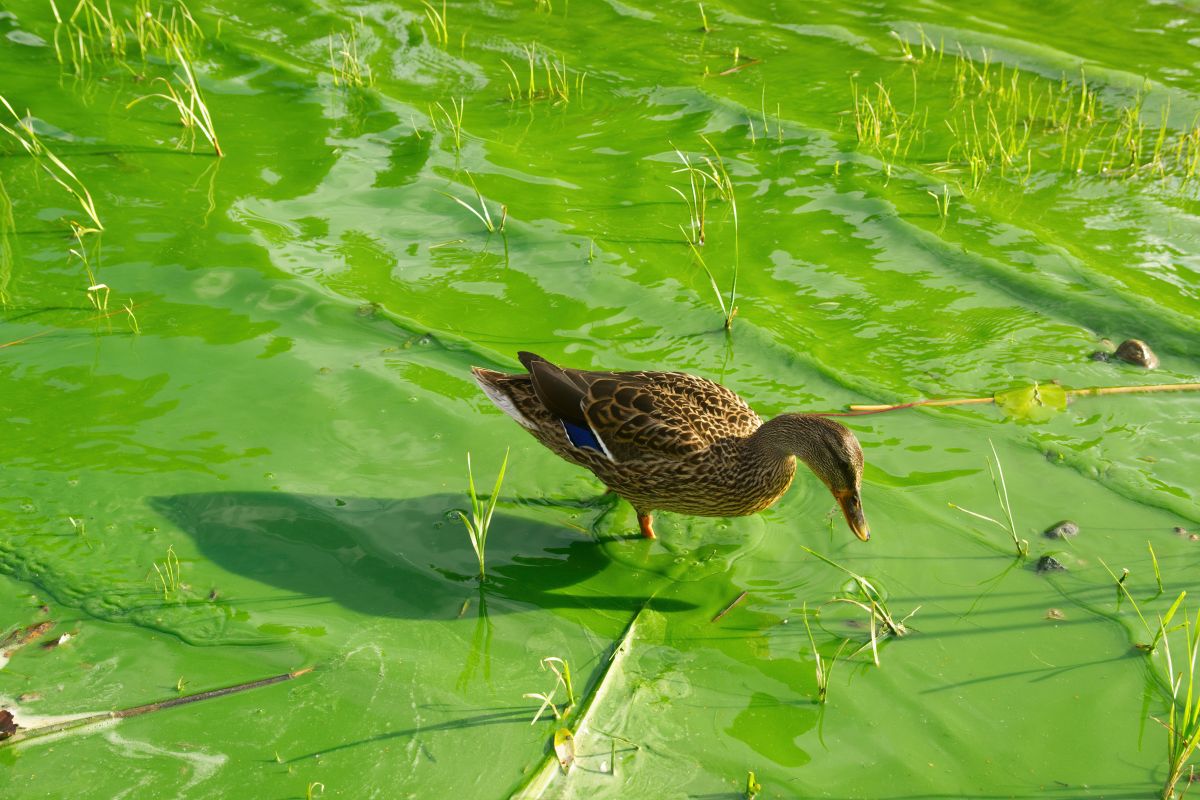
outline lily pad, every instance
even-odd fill
[[[1024,386],[995,393],[994,398],[995,402],[1007,415],[1016,419],[1034,422],[1043,422],[1049,420],[1058,412],[1066,409],[1067,399],[1065,390],[1057,384],[1043,384],[1035,383],[1029,386]]]

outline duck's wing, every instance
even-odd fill
[[[737,394],[709,380],[678,372],[597,372],[561,368],[533,354],[520,353],[521,362],[528,368],[535,393],[547,410],[560,419],[573,445],[598,449],[615,462],[654,457],[678,459],[706,449],[718,440],[751,435],[761,424],[761,420]]]

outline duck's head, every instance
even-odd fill
[[[814,438],[814,445],[807,454],[797,453],[830,490],[841,508],[851,530],[861,541],[868,541],[870,536],[861,501],[861,480],[864,462],[861,446],[853,433],[843,425],[824,417],[808,417],[814,424],[814,431],[820,431]]]
[[[863,511],[861,499],[861,481],[864,459],[860,444],[852,432],[843,425],[826,417],[803,414],[783,414],[763,425],[764,433],[778,449],[802,460],[827,487],[836,499],[852,532],[862,541],[869,541],[870,533]]]

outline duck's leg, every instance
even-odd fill
[[[652,527],[652,520],[650,512],[645,513],[638,511],[638,520],[643,536],[648,539],[657,539]]]

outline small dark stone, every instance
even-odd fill
[[[1121,360],[1149,369],[1155,369],[1159,364],[1158,358],[1144,341],[1134,339],[1127,339],[1120,344],[1116,350],[1115,357]]]
[[[1070,520],[1063,520],[1047,528],[1043,533],[1047,538],[1058,539],[1070,538],[1076,536],[1080,530],[1078,524]]]
[[[1036,572],[1041,573],[1052,571],[1065,571],[1066,567],[1054,557],[1050,555],[1043,555],[1038,561],[1036,565]]]
[[[1182,536],[1186,536],[1188,533],[1187,529],[1181,526],[1175,526],[1172,531],[1177,535]]]
[[[1092,352],[1089,357],[1091,360],[1101,362],[1107,362],[1111,360],[1111,354],[1098,350]]]

